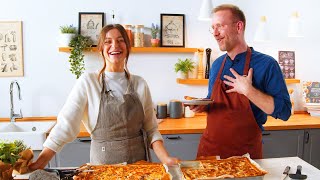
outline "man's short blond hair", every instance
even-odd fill
[[[233,18],[233,21],[237,22],[238,21],[242,21],[244,24],[244,28],[245,30],[246,23],[246,19],[244,14],[242,10],[238,7],[232,4],[223,4],[221,5],[220,5],[216,7],[212,10],[212,13],[215,13],[222,10],[230,10],[232,14]]]

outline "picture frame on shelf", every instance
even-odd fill
[[[1,58],[0,56],[1,61],[0,66],[0,77],[23,77],[24,75],[23,51],[22,25],[22,21],[0,21],[0,50]]]
[[[98,43],[98,40],[100,32],[104,25],[105,17],[104,12],[79,12],[79,26],[78,30],[80,35],[87,36],[89,36],[93,42],[93,47],[96,47]]]
[[[185,47],[185,15],[183,14],[160,14],[161,38],[161,46],[164,47]]]

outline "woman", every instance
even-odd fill
[[[157,128],[150,92],[145,80],[138,76],[129,74],[127,66],[130,50],[130,42],[125,30],[120,24],[112,24],[104,27],[101,32],[99,38],[98,49],[104,60],[104,65],[101,71],[96,73],[86,73],[80,77],[68,98],[66,103],[58,116],[57,123],[51,132],[44,144],[44,148],[36,162],[29,166],[31,170],[44,168],[53,156],[62,149],[63,145],[74,140],[80,131],[81,119],[87,130],[91,135],[90,163],[95,164],[111,164],[124,162],[133,163],[140,160],[148,160],[148,147],[151,146],[161,162],[169,165],[176,164],[178,159],[169,156],[164,147],[162,138]]]

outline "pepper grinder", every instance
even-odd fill
[[[205,79],[209,79],[210,65],[210,61],[211,51],[213,51],[209,48],[207,48],[206,51],[206,61],[207,59],[206,63],[207,61],[206,66],[205,75]]]

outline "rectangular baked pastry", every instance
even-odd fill
[[[141,162],[137,162],[137,163],[126,165],[103,165],[87,166],[88,170],[89,169],[94,171],[88,172],[82,172],[75,176],[74,177],[75,180],[142,180],[140,179],[147,180],[171,180],[171,175],[170,175],[162,164],[154,163]]]
[[[254,164],[246,157],[237,157],[233,158],[224,159],[216,160],[199,160],[200,164],[198,168],[181,167],[181,170],[186,180],[200,179],[213,178],[240,178],[260,176],[264,176],[267,172],[259,168]]]

